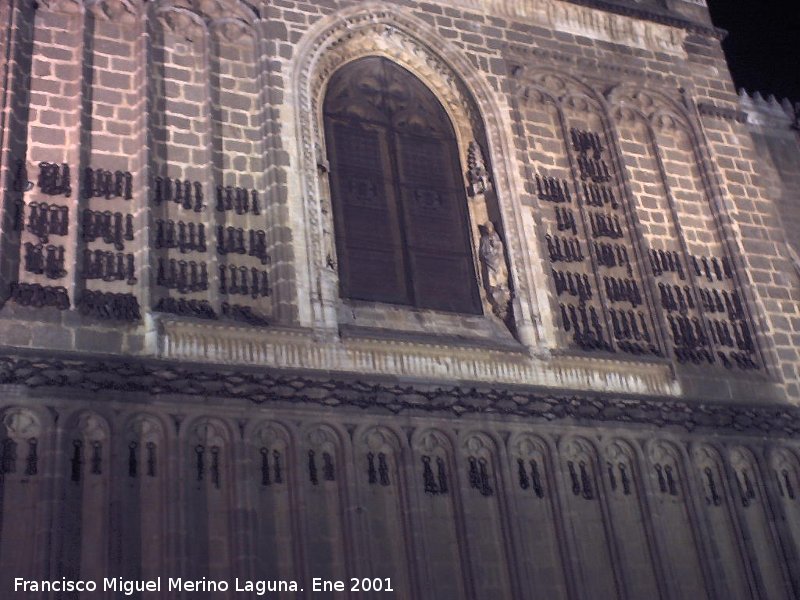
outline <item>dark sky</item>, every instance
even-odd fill
[[[751,93],[759,90],[763,95],[774,94],[779,100],[785,97],[800,103],[800,3],[796,0],[707,0],[714,24],[730,32],[723,44],[737,88],[743,87]]]

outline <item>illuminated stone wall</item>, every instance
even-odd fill
[[[786,107],[736,95],[703,2],[642,3],[546,0],[443,2],[262,1],[14,0],[0,6],[0,48],[7,67],[2,80],[0,267],[0,466],[2,590],[12,578],[192,577],[232,578],[391,577],[402,598],[688,598],[789,598],[799,595],[800,306],[796,134]],[[482,315],[463,315],[340,298],[322,106],[327,84],[336,69],[365,55],[390,58],[426,84],[451,118],[458,143]],[[501,238],[511,295],[507,311],[499,311],[481,257],[481,228],[491,221]]]

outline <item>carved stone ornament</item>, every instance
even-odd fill
[[[489,190],[491,185],[489,173],[487,169],[480,145],[474,141],[470,141],[468,149],[468,170],[467,174],[469,183],[469,191],[471,196],[477,196],[483,194]]]
[[[624,83],[613,87],[606,92],[605,96],[611,108],[610,113],[615,119],[622,121],[633,120],[637,117],[650,122],[656,129],[671,128],[680,128],[691,133],[693,120],[686,108],[672,90],[643,89],[639,86],[628,83]]]
[[[212,24],[212,32],[222,38],[228,43],[248,42],[252,44],[252,31],[248,24],[237,19],[226,19]]]
[[[194,30],[195,41],[199,41],[200,37],[203,33],[201,23],[210,28],[220,28],[219,33],[230,41],[238,41],[235,35],[240,34],[244,37],[252,37],[252,25],[259,19],[252,5],[245,0],[156,0],[157,10],[162,15],[166,13],[176,13],[190,16],[195,21],[194,25],[181,21],[175,29],[171,23],[170,28],[177,33],[184,31]],[[127,2],[139,2],[143,0],[98,0],[102,2],[116,1]],[[178,20],[171,14],[168,20],[173,22]],[[201,29],[194,29],[199,25]]]
[[[14,408],[5,413],[3,417],[2,422],[6,435],[10,438],[16,441],[26,440],[32,437],[40,437],[42,428],[39,420],[35,414],[27,409],[19,408]]]
[[[217,420],[207,419],[202,419],[195,423],[191,429],[190,440],[194,443],[209,446],[223,447],[226,443],[227,437],[226,430],[223,424]]]
[[[294,404],[303,403],[329,407],[346,406],[377,409],[396,414],[409,411],[443,414],[513,415],[539,422],[566,421],[582,423],[618,423],[680,428],[689,431],[700,429],[800,438],[800,409],[789,406],[776,406],[688,402],[665,398],[654,398],[548,394],[517,387],[486,387],[481,389],[450,386],[417,388],[404,384],[393,385],[366,380],[362,381],[323,380],[301,375],[289,375],[265,369],[240,371],[232,369],[159,364],[132,359],[118,360],[36,358],[5,355],[0,357],[0,384],[52,389],[67,388],[88,393],[109,390],[156,396],[171,394],[201,397],[223,397],[230,401],[245,400],[258,404],[290,402]]]
[[[136,0],[94,0],[96,1],[86,2],[86,8],[93,14],[96,19],[101,19],[117,23],[124,23],[129,24],[134,22],[139,11],[141,3]]]
[[[156,443],[162,442],[164,438],[163,426],[156,416],[148,414],[139,414],[128,421],[126,432],[127,437],[132,440],[136,440],[145,443],[149,442]]]
[[[504,245],[492,222],[488,221],[482,226],[479,255],[484,271],[484,285],[494,314],[500,319],[505,321],[509,314],[511,298],[508,269],[506,261]]]
[[[80,14],[85,6],[82,0],[40,0],[45,8],[52,9],[50,10],[72,14]]]
[[[159,20],[164,29],[181,38],[190,43],[199,43],[203,41],[206,32],[205,27],[199,16],[187,10],[181,9],[163,11],[159,16]]]
[[[84,412],[79,415],[75,424],[75,430],[81,434],[87,441],[103,441],[109,438],[109,427],[107,422],[104,418],[97,414],[92,412]]]
[[[581,80],[565,73],[548,68],[541,69],[520,65],[513,73],[515,80],[515,95],[525,104],[553,104],[564,110],[580,113],[592,113],[598,115],[605,115],[605,105],[601,94]]]
[[[628,45],[681,56],[686,55],[683,45],[686,32],[676,27],[596,10],[585,6],[551,0],[514,0],[510,2],[497,0],[485,0],[489,10],[512,14],[545,27],[551,30],[563,31],[599,40]]]

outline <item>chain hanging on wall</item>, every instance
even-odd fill
[[[551,263],[566,262],[583,262],[585,259],[578,237],[565,237],[554,235],[546,234],[545,237],[548,249],[548,253]]]
[[[136,478],[138,473],[138,462],[137,451],[138,445],[136,441],[131,441],[128,446],[129,450],[128,455],[128,476],[132,478]]]
[[[178,298],[164,297],[157,302],[154,309],[156,311],[191,317],[207,319],[216,319],[218,318],[213,308],[208,301],[202,300],[188,300],[184,298]]]
[[[92,450],[92,454],[90,462],[91,468],[91,474],[95,474],[97,475],[102,474],[102,446],[101,442],[97,441],[93,441],[91,444]]]
[[[571,303],[564,304],[559,304],[563,328],[567,333],[572,332],[573,339],[580,348],[587,350],[604,350],[614,352],[607,340],[597,311],[593,305],[588,307],[584,304],[575,305]]]
[[[531,469],[529,477],[525,461],[521,458],[517,458],[519,483],[520,488],[524,490],[531,489],[539,499],[544,497],[544,491],[541,482],[541,478],[537,461],[533,459],[529,460],[530,469]]]
[[[540,200],[555,203],[572,203],[572,199],[569,188],[568,181],[551,177],[537,175],[536,173],[535,178],[537,189],[537,195]]]
[[[207,249],[205,226],[203,223],[197,224],[190,222],[186,223],[182,221],[178,221],[158,219],[156,222],[156,232],[155,247],[159,249],[163,248],[174,249],[179,249],[181,253],[196,252],[205,253]]]
[[[95,211],[85,208],[82,221],[83,239],[86,243],[93,242],[100,238],[104,243],[111,244],[119,251],[124,250],[124,241],[134,241],[133,215],[107,211]]]
[[[494,492],[490,484],[488,472],[487,462],[485,458],[479,458],[471,456],[468,459],[469,468],[468,473],[468,479],[471,487],[478,490],[483,497],[492,496]]]
[[[147,442],[146,447],[147,458],[146,462],[147,474],[150,477],[156,477],[156,443],[152,442]]]
[[[259,259],[262,265],[266,265],[271,261],[267,251],[266,232],[262,230],[245,230],[240,228],[217,226],[217,252],[221,255],[233,254],[248,255]],[[244,243],[247,237],[248,244]]]
[[[27,231],[38,237],[42,243],[48,243],[50,235],[57,235],[62,236],[67,235],[69,224],[69,207],[46,203],[30,202],[28,205],[28,218]]]
[[[708,494],[706,497],[706,501],[708,505],[719,506],[722,504],[722,499],[718,493],[716,481],[712,469],[709,467],[705,467],[703,472],[706,478],[708,489]]]
[[[283,483],[283,472],[281,458],[281,453],[276,449],[271,452],[267,447],[262,447],[259,452],[261,456],[261,482],[262,486],[270,486],[272,483],[279,484]],[[270,466],[270,457],[272,460],[272,468]],[[270,473],[272,469],[272,476]]]
[[[115,281],[124,281],[129,285],[135,285],[138,280],[135,275],[135,266],[134,255],[130,253],[126,254],[118,252],[83,249],[83,266],[81,277],[87,280],[100,280],[108,282]]]
[[[376,455],[370,451],[367,455],[368,466],[367,471],[368,479],[368,483],[372,485],[380,483],[379,484],[384,487],[390,485],[389,478],[389,472],[388,465],[385,453],[378,453],[377,458],[377,469],[375,463]]]
[[[64,277],[68,272],[64,269],[65,259],[65,248],[62,246],[36,244],[27,241],[24,245],[25,250],[24,259],[24,267],[25,271],[35,274],[42,274],[51,279],[59,279]]]
[[[309,479],[312,485],[318,485],[319,482],[318,477],[318,473],[317,469],[315,452],[312,450],[308,450],[308,463]]]
[[[253,189],[249,191],[245,188],[229,186],[217,186],[216,191],[216,210],[220,212],[233,211],[238,215],[242,215],[250,213],[254,215],[260,215],[260,206],[257,191]]]
[[[323,464],[323,479],[327,481],[335,481],[335,474],[333,460],[331,454],[328,452],[322,452]]]
[[[590,180],[595,183],[605,183],[611,180],[611,174],[605,161],[602,157],[603,148],[599,134],[592,132],[579,130],[571,127],[570,132],[573,150],[577,153],[577,161],[580,171],[581,180]]]
[[[797,499],[794,486],[790,477],[789,471],[787,469],[783,469],[779,472],[776,468],[774,472],[777,484],[781,497],[787,497],[792,500]]]
[[[70,461],[71,481],[76,482],[80,481],[82,472],[83,456],[83,442],[80,440],[73,440],[73,450],[72,457]]]
[[[38,441],[35,437],[28,440],[28,453],[26,459],[26,464],[25,475],[30,476],[38,475]]]
[[[22,159],[16,159],[13,179],[12,190],[18,193],[24,193],[31,190],[34,186],[34,183],[28,179],[28,173],[26,161]]]
[[[211,446],[211,460],[210,471],[212,483],[216,489],[219,489],[221,485],[221,478],[220,455],[220,448],[216,446]]]
[[[70,302],[68,293],[66,288],[59,286],[58,287],[20,282],[14,282],[9,285],[11,300],[21,305],[38,308],[47,307],[53,307],[64,311],[70,307]]]
[[[208,290],[209,286],[206,262],[201,262],[171,259],[159,258],[157,268],[156,285],[170,289],[174,289],[180,293],[190,293]]]
[[[574,461],[568,461],[567,465],[572,487],[572,491],[575,496],[582,496],[585,500],[590,500],[594,499],[594,494],[592,488],[591,481],[584,461],[580,461],[577,470]]]
[[[244,305],[230,304],[224,301],[221,305],[222,315],[232,319],[236,321],[240,321],[256,327],[265,327],[269,326],[269,321],[264,317],[256,313],[252,307]]]
[[[7,438],[2,441],[2,445],[0,447],[0,475],[11,474],[16,472],[17,452],[17,444],[14,440]]]
[[[46,162],[39,162],[39,170],[38,185],[42,193],[49,195],[63,195],[68,198],[71,194],[70,169],[66,163],[59,164]]]
[[[221,294],[230,295],[249,295],[254,299],[261,297],[267,297],[271,295],[271,289],[269,286],[268,275],[267,271],[259,270],[253,267],[249,269],[243,266],[229,265],[221,265],[219,268],[219,290]]]
[[[182,180],[158,176],[154,178],[153,191],[153,202],[158,205],[165,202],[172,202],[180,206],[186,210],[192,210],[199,213],[205,209],[202,183],[198,181]]]
[[[94,318],[132,322],[141,321],[140,309],[137,298],[132,294],[114,293],[98,291],[84,290],[76,304],[79,312],[85,316]]]
[[[690,282],[684,285],[660,281],[658,285],[661,307],[666,311],[676,359],[681,363],[708,364],[718,363],[727,369],[756,370],[761,367],[755,359],[756,346],[746,318],[742,301],[737,291],[712,287],[694,287]],[[690,261],[694,276],[715,285],[733,278],[732,265],[726,257],[702,256],[691,255]],[[649,248],[648,257],[655,276],[661,279],[668,274],[675,274],[681,281],[689,279],[678,252]],[[727,319],[715,316],[724,315]]]
[[[88,167],[84,169],[83,193],[83,197],[87,199],[96,198],[103,198],[107,199],[118,198],[129,200],[133,199],[132,190],[132,173],[125,171],[117,171],[113,172],[106,170]]]

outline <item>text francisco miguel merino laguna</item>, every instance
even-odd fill
[[[14,578],[14,592],[84,592],[105,591],[120,592],[124,595],[132,595],[138,592],[158,592],[163,591],[190,592],[249,592],[261,596],[269,592],[289,592],[302,591],[297,581],[288,580],[248,580],[236,578],[233,583],[223,580],[211,580],[204,578],[197,580],[190,580],[179,578],[164,578],[159,577],[149,580],[128,580],[121,578],[103,578],[102,582],[90,580],[81,580],[59,579],[42,581],[28,580],[21,578]],[[314,577],[313,584],[313,591],[339,590],[339,585],[344,586],[342,581],[327,581]]]

